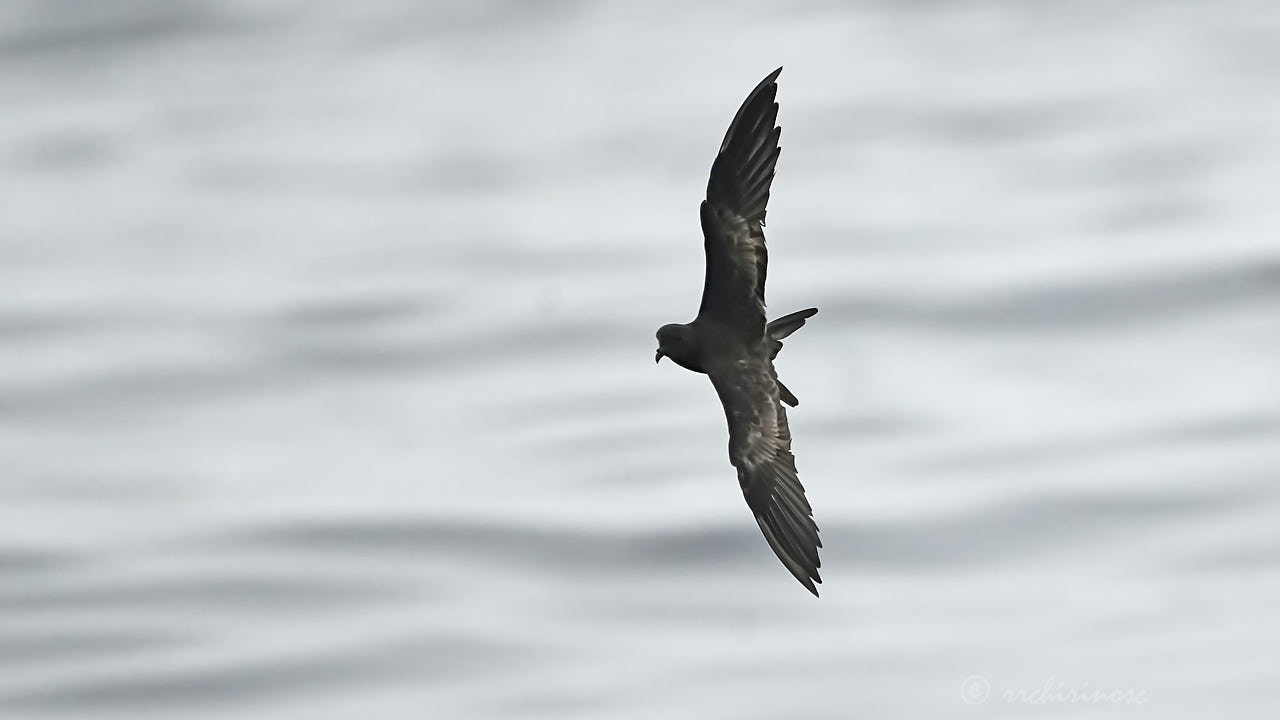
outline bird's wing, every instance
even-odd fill
[[[706,271],[704,290],[698,318],[715,321],[755,339],[762,333],[765,325],[764,293],[767,267],[767,253],[763,231],[767,203],[780,149],[778,143],[781,130],[777,125],[776,80],[782,69],[778,68],[761,82],[750,94],[731,123],[711,170],[706,199],[702,204],[700,212],[705,241]]]
[[[712,370],[709,375],[725,409],[729,430],[729,452],[731,464],[735,467],[744,497],[771,548],[792,574],[814,595],[818,594],[814,583],[820,583],[818,549],[822,546],[809,502],[797,474],[786,413],[781,403],[772,362],[762,358],[741,360],[731,366]]]

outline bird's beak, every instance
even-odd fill
[[[656,351],[655,363],[660,363],[661,360],[664,356],[663,352],[660,349]]]

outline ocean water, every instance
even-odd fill
[[[1270,2],[875,2],[803,4],[429,2],[344,3],[7,0],[0,9],[0,718],[601,718],[1276,717],[1280,614],[1280,208],[1280,14]],[[796,457],[825,540],[822,598],[811,598],[773,558],[745,507],[726,457],[723,414],[706,379],[652,360],[656,326],[693,316],[702,284],[702,246],[696,212],[715,147],[740,100],[778,64],[784,148],[770,208],[770,307],[775,316],[814,305],[822,311],[786,345],[778,369],[802,403],[791,415]]]

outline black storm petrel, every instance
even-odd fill
[[[684,368],[708,375],[724,407],[729,429],[729,459],[736,470],[742,493],[768,543],[789,571],[816,597],[821,542],[811,508],[797,474],[784,402],[794,408],[799,402],[778,378],[773,363],[782,346],[782,341],[818,311],[812,307],[766,323],[764,294],[768,256],[763,233],[767,203],[780,149],[776,96],[779,67],[750,92],[730,126],[711,169],[706,198],[700,209],[706,259],[705,285],[697,318],[686,324],[667,324],[658,330],[656,362],[667,356]]]

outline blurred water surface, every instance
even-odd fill
[[[1270,2],[828,3],[781,10],[758,4],[445,2],[9,2],[0,9],[0,717],[118,718],[680,718],[1025,716],[1276,717],[1275,660],[1280,639],[1279,334],[1280,16]],[[770,210],[770,304],[776,315],[816,304],[822,312],[787,345],[779,370],[803,403],[791,416],[797,455],[826,545],[820,601],[794,583],[758,536],[726,461],[724,418],[706,379],[652,361],[654,328],[695,312],[703,269],[696,209],[716,144],[744,93],[780,63],[784,152]],[[1044,698],[1032,709],[1001,694],[1056,683],[1063,688],[1140,691],[1143,702],[1119,709]]]

